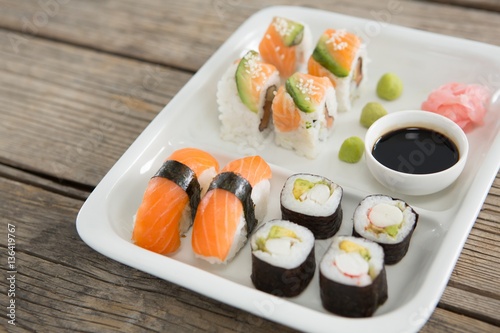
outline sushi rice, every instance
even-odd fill
[[[279,72],[275,69],[270,76],[263,78],[263,84],[257,88],[260,92],[259,101],[258,103],[259,107],[256,113],[250,110],[242,101],[238,92],[235,76],[239,62],[234,62],[224,73],[217,85],[217,92],[216,96],[219,109],[219,119],[221,123],[220,134],[223,140],[230,141],[239,144],[247,145],[253,148],[258,148],[262,146],[268,136],[272,131],[272,124],[270,121],[268,127],[260,131],[259,127],[264,116],[264,106],[268,89],[280,86],[280,79]],[[253,68],[258,68],[260,57],[254,60],[256,64]]]

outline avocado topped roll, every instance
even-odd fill
[[[334,183],[330,180],[324,177],[316,175],[304,173],[299,173],[289,177],[286,181],[280,195],[282,218],[294,222],[307,228],[312,231],[316,239],[325,239],[334,236],[338,231],[342,223],[343,213],[341,203],[343,192],[342,187]]]
[[[272,113],[276,144],[290,150],[294,150],[298,155],[313,159],[320,153],[322,143],[326,140],[332,130],[337,114],[337,103],[334,89],[330,81],[326,78],[296,72],[286,80],[286,84],[280,87],[272,103]]]
[[[323,306],[326,310],[339,315],[349,317],[369,317],[386,301],[388,297],[386,273],[384,263],[384,253],[381,246],[369,240],[350,236],[335,236],[332,241],[331,245],[321,260],[319,269],[320,275],[320,295]]]
[[[259,51],[265,62],[275,65],[280,73],[280,76],[285,79],[292,75],[295,72],[300,70],[302,66],[307,62],[307,57],[306,53],[310,53],[311,43],[311,33],[309,28],[306,24],[285,18],[276,16],[272,20],[259,44]]]
[[[384,195],[370,195],[363,199],[355,210],[353,218],[353,235],[362,237],[378,243],[384,248],[385,256],[385,264],[389,265],[397,263],[405,256],[408,250],[411,238],[417,224],[419,215],[404,201]]]
[[[367,79],[367,70],[366,47],[358,36],[343,29],[327,29],[320,37],[310,58],[308,64],[308,73],[312,75],[323,76],[329,78],[336,90],[339,112],[349,111],[353,100],[359,96],[360,88]]]
[[[256,230],[251,239],[252,259],[252,270],[251,279],[255,287],[260,290],[277,296],[290,297],[297,296],[307,287],[314,275],[316,265],[314,251],[314,237],[308,229],[291,222],[283,220],[273,220],[266,223]]]
[[[232,64],[226,71],[217,85],[217,101],[219,108],[219,119],[221,123],[220,132],[222,139],[255,148],[259,147],[263,144],[266,137],[272,132],[271,113],[271,105],[276,91],[280,84],[280,78],[279,73],[275,66],[263,62],[259,54],[255,51],[248,51],[242,58]]]

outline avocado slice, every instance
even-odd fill
[[[292,193],[295,199],[300,200],[301,196],[305,193],[311,190],[314,186],[319,185],[319,184],[328,186],[330,189],[330,195],[333,194],[333,190],[328,182],[324,180],[322,180],[315,182],[310,181],[305,179],[297,178],[294,182]]]
[[[257,250],[264,252],[268,252],[267,248],[266,247],[266,243],[267,239],[263,237],[258,237],[256,241]]]
[[[279,17],[275,17],[273,23],[276,30],[280,35],[285,46],[289,47],[297,45],[301,43],[303,39],[304,33],[304,25],[294,21],[285,18]]]
[[[299,200],[302,195],[314,187],[315,184],[313,182],[303,179],[297,178],[294,183],[292,192],[295,198],[295,199]]]
[[[295,232],[289,229],[277,225],[273,225],[270,230],[267,237],[261,237],[257,238],[256,242],[257,250],[259,250],[263,252],[269,252],[267,248],[266,249],[266,244],[267,240],[280,238],[287,237],[296,239],[300,241],[300,239]]]
[[[397,224],[388,226],[383,228],[379,227],[376,226],[371,223],[367,228],[367,230],[369,230],[376,234],[385,233],[389,236],[394,238],[395,237],[396,237],[399,231],[401,224]]]
[[[252,67],[255,66],[255,62],[260,62],[259,55],[256,51],[250,50],[241,59],[237,67],[235,75],[236,84],[238,93],[241,100],[246,107],[251,111],[258,114],[258,100],[254,100],[251,89],[252,85]]]
[[[292,238],[299,239],[296,234],[296,233],[291,230],[288,229],[277,225],[275,225],[271,227],[271,228],[268,235],[268,239],[272,239],[286,237]]]
[[[400,224],[398,225],[392,225],[384,228],[385,234],[386,232],[389,236],[394,237],[398,234],[399,230]]]
[[[312,54],[313,59],[333,74],[338,77],[348,77],[350,70],[342,67],[330,53],[327,46],[328,36],[323,34],[320,38]]]
[[[369,251],[364,247],[356,243],[349,240],[344,240],[340,242],[339,247],[342,250],[348,253],[355,252],[359,253],[367,262],[371,259]]]
[[[310,113],[315,111],[315,106],[310,97],[311,91],[309,91],[309,87],[307,86],[307,82],[305,82],[300,73],[295,73],[286,80],[285,86],[287,93],[291,96],[294,101],[295,105],[302,111],[306,113]]]

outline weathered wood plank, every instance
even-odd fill
[[[191,292],[185,289],[118,263],[103,256],[86,246],[77,235],[74,222],[82,201],[29,185],[0,178],[0,216],[0,225],[12,224],[16,225],[16,257],[18,266],[16,302],[19,306],[16,314],[20,325],[30,330],[47,330],[67,332],[85,330],[90,332],[157,331],[195,332],[210,331],[225,332],[244,331],[265,332],[276,330],[287,332],[292,330]],[[456,311],[467,310],[467,316],[460,316],[438,308],[424,328],[424,332],[435,331],[444,327],[458,329],[464,332],[477,330],[486,332],[494,326],[474,319],[480,318],[494,324],[498,318],[494,307],[489,310],[484,307],[497,304],[499,298],[493,298],[453,286],[447,288],[439,306]],[[458,284],[465,285],[470,282],[462,274],[455,276]],[[0,239],[6,239],[6,228],[1,228]],[[418,325],[421,318],[417,312],[413,324]],[[463,305],[463,295],[468,296],[467,305]],[[1,280],[0,285],[6,287],[6,280]],[[465,251],[461,258],[469,256]],[[474,272],[475,266],[469,269]]]
[[[482,294],[488,297],[499,300],[500,298],[500,281],[498,277],[500,273],[500,226],[497,221],[500,221],[500,212],[491,212],[488,219],[484,219],[484,211],[482,211],[470,233],[455,267],[448,285]]]
[[[0,180],[1,225],[12,221],[26,228],[21,235],[23,249],[19,255],[23,263],[20,281],[23,285],[19,300],[29,307],[21,313],[27,331],[40,330],[67,331],[82,330],[82,324],[90,327],[89,331],[170,330],[181,331],[265,331],[284,328],[106,259],[85,246],[76,235],[73,222],[81,201],[60,197],[56,192],[82,199],[87,194],[78,189],[94,186],[139,133],[189,78],[191,74],[134,60],[103,54],[99,50],[195,71],[245,18],[269,2],[215,1],[194,5],[192,1],[170,4],[167,13],[164,2],[149,0],[139,4],[131,1],[79,1],[55,0],[60,6],[53,15],[37,1],[0,1],[0,26],[13,31],[0,31],[0,99],[2,106],[0,129],[0,162],[9,166],[0,168],[0,175],[37,187]],[[440,305],[422,331],[494,331],[496,327],[472,318],[484,319],[495,324],[499,318],[483,307],[497,304],[498,292],[498,254],[500,180],[498,175],[461,256]],[[499,22],[497,14],[438,5],[418,4],[402,1],[404,12],[391,18],[394,23],[498,44]],[[388,3],[364,0],[355,3],[344,1],[318,1],[313,5],[348,14],[372,19],[374,11],[383,9]],[[84,46],[98,51],[63,45],[57,40]],[[468,316],[457,315],[444,309],[466,312]],[[17,34],[23,30],[41,38]],[[41,175],[23,175],[22,169]],[[462,297],[471,299],[462,306]],[[69,179],[74,186],[66,187]]]
[[[465,315],[471,314],[476,319],[485,321],[489,323],[500,327],[500,312],[497,310],[500,309],[500,298],[496,298],[488,297],[454,287],[448,286],[445,290],[439,304],[439,307],[458,313]]]
[[[469,333],[473,332],[478,333],[487,333],[498,332],[498,327],[479,320],[472,319],[466,316],[447,311],[441,308],[437,308],[427,323],[422,329],[420,333],[450,332],[457,333]]]
[[[471,8],[482,9],[484,10],[500,12],[500,0],[420,0],[422,1],[426,1],[445,4],[449,5],[453,5]]]
[[[1,164],[0,165],[0,177],[39,187],[46,190],[73,198],[85,200],[88,196],[93,187],[83,186],[59,179],[56,179],[50,176],[39,174],[34,174],[32,170],[27,172]]]
[[[41,6],[39,2],[24,0],[9,1],[0,0],[0,27],[58,40],[104,51],[194,71],[198,69],[243,21],[258,10],[271,5],[304,5],[302,0],[260,0],[251,2],[219,0],[201,2],[196,0],[172,1],[167,4],[160,0],[150,0],[138,2],[130,0],[83,1],[47,0],[53,6]],[[499,14],[436,4],[401,0],[396,0],[400,6],[399,13],[387,16],[391,23],[440,33],[482,41],[499,45],[500,25]],[[374,20],[380,20],[380,11],[387,11],[388,1],[341,1],[321,0],[308,4],[308,6]],[[28,45],[21,39],[15,39],[14,45],[21,49]]]
[[[102,177],[162,108],[189,79],[191,74],[141,62],[112,56],[40,39],[32,39],[20,53],[0,52],[0,101],[2,108],[0,127],[0,162],[11,166],[46,174],[52,177],[92,186],[96,185]],[[8,32],[0,31],[0,50],[8,45]]]

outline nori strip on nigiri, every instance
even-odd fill
[[[192,219],[194,219],[200,199],[201,188],[196,175],[193,170],[184,164],[174,160],[166,160],[162,165],[153,177],[160,177],[168,179],[174,182],[180,187],[187,193],[189,198],[191,211],[191,215]]]
[[[209,186],[208,191],[218,188],[231,192],[241,201],[247,226],[247,233],[250,234],[255,228],[257,224],[257,220],[255,216],[255,206],[252,199],[251,200],[252,187],[246,179],[233,172],[222,172],[215,177]]]

